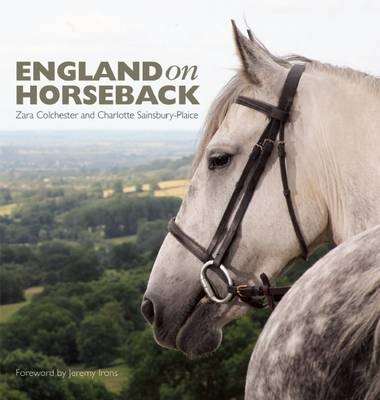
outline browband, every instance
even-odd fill
[[[273,118],[285,122],[289,119],[289,112],[284,111],[277,107],[263,101],[249,98],[244,96],[240,96],[234,101],[238,104],[252,108],[267,115],[269,118]]]

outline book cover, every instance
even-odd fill
[[[3,4],[0,28],[0,82],[0,398],[6,400],[165,400],[378,399],[380,368],[380,159],[379,5],[374,1],[324,1],[313,4],[295,0],[265,2],[238,0],[231,2],[204,1],[180,2],[171,0],[135,2],[67,1],[58,3],[38,0]]]

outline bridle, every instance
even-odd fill
[[[262,101],[241,96],[237,98],[236,103],[256,110],[265,114],[270,120],[251,152],[241,175],[237,183],[214,235],[207,249],[183,231],[176,222],[174,218],[169,222],[168,230],[181,244],[203,263],[200,275],[200,280],[205,293],[215,303],[227,303],[236,295],[243,301],[255,307],[261,308],[267,306],[261,300],[264,296],[267,300],[267,305],[273,309],[275,305],[287,291],[290,287],[270,287],[269,280],[265,274],[261,274],[263,286],[235,285],[227,269],[223,264],[231,246],[260,179],[265,169],[266,164],[272,153],[278,135],[279,139],[277,144],[283,190],[290,218],[304,258],[307,256],[307,246],[295,214],[288,182],[285,157],[285,125],[288,120],[298,85],[305,68],[305,65],[295,64],[290,70],[286,78],[277,107]],[[225,297],[219,297],[207,276],[207,271],[211,267],[227,283],[228,293]]]
[[[289,289],[289,287],[271,287],[266,274],[261,274],[263,286],[235,285],[227,269],[223,263],[227,256],[243,218],[267,163],[271,155],[278,136],[277,146],[283,190],[290,218],[304,258],[307,256],[307,246],[297,219],[293,205],[287,177],[285,143],[285,125],[288,120],[298,85],[305,68],[305,65],[297,64],[292,66],[286,78],[277,106],[258,100],[242,96],[237,97],[236,103],[256,110],[263,113],[269,118],[269,122],[251,152],[241,175],[237,183],[214,235],[207,249],[183,231],[176,222],[174,218],[169,222],[168,230],[181,244],[203,263],[200,275],[200,279],[203,289],[211,301],[218,303],[227,303],[236,295],[243,301],[255,307],[261,308],[267,305],[273,309],[275,305]],[[228,293],[225,297],[219,297],[207,276],[207,271],[211,268],[227,283]],[[267,304],[261,302],[264,296],[267,300]]]

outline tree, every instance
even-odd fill
[[[115,181],[113,185],[113,189],[115,193],[123,193],[123,184],[121,180],[116,180],[118,181]]]
[[[243,399],[246,371],[252,350],[261,330],[260,323],[252,321],[250,317],[246,316],[225,328],[225,333],[222,345],[217,351],[208,357],[198,360],[188,360],[182,353],[160,349],[152,338],[151,330],[147,329],[143,332],[135,332],[129,339],[125,348],[125,361],[132,367],[132,374],[127,386],[121,395],[121,399],[133,399],[144,398],[152,400],[173,400],[177,399],[196,400],[200,399],[217,400]]]
[[[37,352],[52,356],[58,356],[68,363],[76,362],[78,357],[76,338],[82,313],[80,309],[83,305],[74,299],[62,299],[53,297],[47,301],[34,301],[29,305],[25,306],[6,323],[1,326],[1,333],[0,337],[3,348],[9,351],[29,348]]]
[[[68,383],[69,388],[73,396],[73,400],[116,400],[117,396],[107,390],[103,383],[91,381],[83,380],[74,381],[70,380]]]
[[[108,271],[102,279],[91,284],[91,291],[82,297],[84,303],[88,310],[94,313],[99,311],[105,305],[111,302],[117,302],[121,305],[122,317],[126,322],[128,327],[128,332],[141,329],[146,325],[141,315],[140,309],[141,299],[143,293],[146,287],[146,281],[150,270],[143,270],[137,268],[127,272]]]
[[[0,188],[0,205],[3,205],[8,204],[12,202],[12,198],[10,190],[7,188]]]
[[[56,376],[47,376],[42,378],[37,376],[23,376],[19,371],[53,371],[65,369],[65,365],[58,358],[48,357],[33,352],[29,350],[27,351],[17,350],[6,355],[0,363],[0,370],[2,374],[6,374],[6,383],[12,390],[25,392],[30,400],[73,400],[67,385],[66,381]]]
[[[60,241],[50,241],[39,246],[38,251],[38,259],[40,268],[44,274],[44,280],[48,283],[53,284],[59,282],[68,282],[91,281],[99,278],[102,273],[102,269],[94,252],[81,247],[70,245]]]
[[[34,254],[32,250],[29,246],[21,245],[16,246],[18,247],[14,247],[7,245],[2,245],[0,248],[0,264],[14,263],[19,264],[27,264],[35,260]]]
[[[17,350],[7,354],[0,361],[1,382],[0,385],[0,398],[3,400],[116,400],[116,396],[107,390],[103,383],[83,380],[79,381],[58,376],[57,371],[64,371],[68,369],[63,362],[57,358],[53,357],[49,357],[30,351],[25,351]],[[22,373],[29,372],[33,372],[46,371],[50,373],[45,376],[30,376]]]
[[[3,400],[30,400],[30,397],[27,396],[27,394],[21,391],[16,389],[12,389],[7,383],[0,383],[0,398]]]
[[[0,271],[0,304],[4,304],[15,303],[25,300],[23,290],[24,283],[21,274],[16,271],[14,271],[2,268]]]
[[[104,230],[106,237],[110,238],[120,236],[136,234],[140,221],[151,221],[159,219],[167,220],[176,214],[181,203],[180,199],[172,197],[132,197],[116,196],[116,197],[94,201],[69,213],[65,217],[64,222],[66,226],[74,226],[87,229],[90,228]]]
[[[137,248],[133,243],[121,243],[121,244],[113,246],[111,253],[111,257],[110,262],[112,268],[121,269],[126,269],[133,268],[141,264],[142,260],[142,257],[140,252]]]
[[[95,315],[86,317],[81,324],[78,336],[78,346],[81,360],[87,365],[91,366],[95,366],[100,368],[108,365],[119,355],[120,335],[118,328],[111,318],[103,315]]]
[[[167,220],[158,220],[145,222],[141,224],[138,230],[136,242],[138,249],[142,252],[147,252],[153,257],[155,257],[167,233],[167,227],[168,223]]]

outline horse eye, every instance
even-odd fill
[[[208,162],[208,166],[209,170],[212,170],[224,168],[229,165],[232,158],[232,155],[225,153],[219,153],[211,156],[210,157]]]

